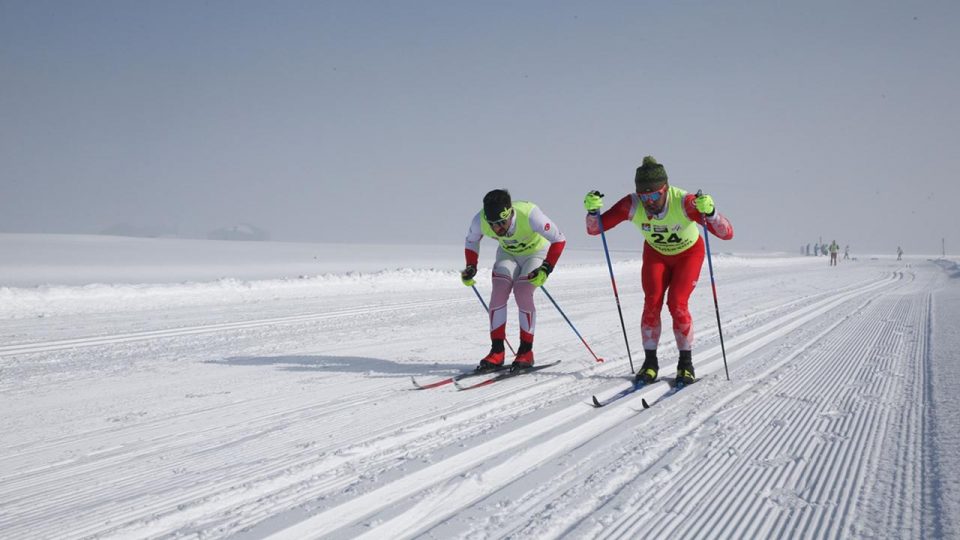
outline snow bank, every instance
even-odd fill
[[[0,318],[29,318],[55,315],[157,309],[174,307],[237,304],[292,298],[321,298],[344,294],[410,291],[460,286],[457,272],[432,269],[401,269],[370,273],[358,272],[336,273],[267,280],[245,280],[226,278],[208,282],[189,282],[169,284],[93,284],[81,286],[50,285],[28,288],[0,287]]]
[[[294,298],[328,298],[341,294],[371,294],[461,287],[457,274],[463,263],[462,246],[306,244],[274,242],[238,242],[173,239],[153,239],[76,235],[0,234],[0,319],[18,319],[74,314],[138,311],[188,306],[231,305]],[[602,250],[565,250],[561,262],[562,270],[551,279],[555,284],[591,273],[607,273],[605,260]],[[766,254],[748,257],[724,253],[714,255],[715,269],[749,266],[775,267],[822,262],[812,258]],[[616,272],[629,280],[637,280],[642,257],[639,251],[612,251]],[[496,246],[490,241],[481,245],[480,285],[485,288]]]

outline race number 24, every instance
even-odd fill
[[[654,243],[659,244],[682,243],[682,239],[676,233],[672,233],[670,236],[665,238],[665,235],[661,233],[654,233],[651,235],[654,239]]]

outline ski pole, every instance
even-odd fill
[[[704,215],[702,219],[708,264],[714,302],[720,342],[727,382],[730,380],[725,350],[718,304],[718,301],[714,276],[712,265],[712,261],[709,238],[709,231],[706,222],[706,218]],[[702,190],[698,190],[697,197],[702,196]]]
[[[598,363],[604,362],[604,360],[596,355],[563,311],[544,286],[538,287],[543,291],[573,330],[588,350]]]
[[[623,333],[631,371],[631,374],[635,372],[632,360],[632,356],[625,327],[620,300],[608,248],[602,223],[602,219],[598,212],[595,212],[600,232],[606,260],[610,276],[621,326]],[[598,192],[599,195],[602,199],[603,195]]]
[[[471,287],[475,293],[478,299],[484,308],[489,318],[490,314],[489,308],[477,289],[475,285],[471,285]],[[506,338],[503,338],[507,346],[511,351],[512,354],[516,355],[515,351]]]

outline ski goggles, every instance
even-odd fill
[[[649,192],[638,192],[638,196],[642,202],[655,202],[660,200],[666,194],[667,186],[666,184],[659,189],[655,191]]]

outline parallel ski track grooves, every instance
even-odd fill
[[[811,395],[809,383],[819,379],[825,369],[842,373],[857,372],[855,377],[839,382],[836,394],[816,395],[806,404],[802,399],[785,399],[772,409],[730,408],[734,415],[724,425],[738,425],[749,436],[741,441],[739,453],[729,460],[720,455],[709,456],[707,463],[685,465],[664,485],[645,486],[643,499],[632,507],[617,509],[624,517],[599,537],[626,538],[637,536],[691,538],[708,536],[729,537],[793,537],[840,538],[870,532],[853,529],[857,524],[843,520],[852,511],[856,496],[866,490],[862,483],[870,478],[866,471],[875,470],[879,457],[875,453],[885,445],[869,444],[863,454],[863,443],[883,439],[897,408],[888,402],[865,408],[859,385],[864,385],[870,394],[887,392],[900,378],[886,374],[897,360],[895,353],[877,357],[880,370],[869,362],[875,356],[861,347],[861,353],[843,358],[838,366],[829,352],[818,353],[788,368],[795,372],[768,382],[788,397]],[[904,344],[889,338],[892,330],[884,317],[890,313],[889,300],[873,301],[863,317],[846,318],[843,331],[825,338],[876,345],[880,349]],[[787,493],[788,501],[807,511],[775,512],[769,503],[784,486],[801,485],[805,480],[807,488],[798,493]],[[903,300],[894,306],[894,319],[922,322],[924,309]],[[759,464],[751,474],[735,478],[729,473],[736,459],[749,459]],[[919,478],[908,478],[897,484],[904,493],[919,493]],[[817,399],[826,401],[827,414],[836,408],[839,415],[802,414],[817,404]],[[696,520],[669,513],[676,506],[696,511]],[[917,450],[915,429],[899,437],[909,440],[907,453]],[[685,481],[696,476],[699,490],[693,495],[684,492]],[[899,461],[907,466],[907,476],[916,474],[919,462]],[[771,423],[764,418],[789,426],[785,432],[770,428]],[[918,521],[907,513],[900,515],[908,527]],[[861,483],[845,484],[845,475],[854,475]],[[662,508],[668,519],[650,519],[659,513],[655,508]],[[899,530],[895,528],[871,532],[881,536]],[[764,474],[768,466],[781,469],[777,474]],[[857,433],[857,439],[844,440],[847,433]],[[825,445],[830,449],[826,454],[814,450]],[[846,411],[856,408],[862,412],[856,415]],[[811,431],[820,435],[804,439]],[[919,501],[912,501],[913,508],[919,508]],[[713,416],[723,414],[723,409],[713,412]],[[891,497],[890,505],[897,504],[896,497]]]
[[[905,327],[905,333],[912,333],[917,342],[911,364],[894,371],[893,376],[903,375],[907,392],[903,399],[905,405],[896,409],[897,420],[892,427],[896,430],[896,443],[884,448],[888,458],[904,466],[894,468],[894,479],[888,484],[896,487],[896,493],[886,499],[886,506],[875,510],[872,521],[877,529],[865,532],[874,536],[889,534],[895,536],[924,536],[924,527],[928,525],[926,512],[937,512],[924,503],[925,489],[918,489],[926,480],[923,467],[925,458],[924,451],[929,447],[924,440],[927,425],[923,420],[929,398],[927,368],[929,345],[929,333],[932,323],[931,310],[933,297],[928,293],[923,296],[921,311],[914,325]],[[893,345],[895,333],[887,334],[888,345]],[[879,484],[879,478],[872,478],[872,484]],[[921,432],[916,432],[914,426],[921,426]]]
[[[572,481],[565,484],[572,485],[579,485],[587,483],[591,477],[597,476],[606,479],[601,484],[616,484],[622,486],[614,492],[607,494],[598,491],[590,492],[590,498],[603,501],[611,498],[617,493],[623,492],[636,493],[642,493],[645,500],[652,488],[645,486],[637,488],[631,484],[633,478],[639,477],[644,478],[651,474],[650,469],[657,470],[659,463],[665,459],[668,454],[683,450],[684,440],[679,440],[674,444],[669,444],[663,450],[664,454],[650,458],[652,465],[648,466],[645,472],[636,471],[632,464],[623,464],[615,462],[605,466],[601,466],[594,461],[589,464],[589,468],[592,472],[579,481]],[[650,521],[672,521],[678,519],[677,515],[669,512],[669,504],[662,505],[668,509],[664,520],[654,519],[654,515],[650,509],[636,510],[637,514],[636,529],[629,529],[632,533],[624,533],[627,538],[632,534],[639,537],[653,537],[650,532]],[[644,431],[641,439],[645,441],[663,439],[669,442],[675,437],[675,429],[665,429],[661,435],[654,431]],[[819,341],[820,337],[832,331],[832,327],[826,332],[822,332],[819,336],[792,350],[791,358],[808,348],[816,346]],[[574,535],[584,535],[592,537],[603,534],[615,538],[619,536],[615,533],[608,530],[609,526],[601,532],[596,530],[582,531],[576,531]],[[749,384],[750,386],[735,390],[738,395],[756,386],[765,384],[766,378],[760,378],[752,383],[734,381],[735,385]],[[580,517],[581,520],[587,519],[595,512],[596,508],[584,508]],[[741,349],[753,347],[755,342],[764,340],[760,338],[751,338],[742,344]],[[511,534],[523,536],[536,533],[534,531],[514,530]],[[571,493],[565,491],[560,495],[565,498],[582,498],[582,495]],[[688,421],[687,426],[679,431],[692,430],[691,426],[696,426],[699,421]],[[725,403],[731,400],[734,396],[724,392],[723,401]],[[865,293],[875,286],[861,287],[859,292]],[[630,514],[621,508],[614,514],[619,515]],[[765,331],[761,328],[753,334],[763,335]],[[609,480],[613,478],[620,478],[619,483]],[[642,453],[639,448],[634,448],[636,454]],[[855,299],[855,295],[849,297],[847,301]],[[712,536],[714,531],[708,531],[708,535]],[[695,503],[687,503],[698,508]],[[570,519],[569,514],[562,519]],[[773,322],[783,324],[782,320]],[[853,316],[848,315],[842,321]],[[662,483],[669,483],[665,479]],[[866,305],[873,301],[868,300]],[[618,455],[624,452],[617,451]],[[701,515],[698,519],[702,519]]]
[[[284,324],[293,324],[346,317],[434,306],[446,306],[452,303],[462,303],[467,301],[462,299],[444,299],[427,301],[409,302],[372,307],[352,308],[329,312],[269,318],[227,323],[221,323],[188,327],[135,332],[125,334],[89,337],[25,344],[0,346],[0,357],[36,353],[48,352],[85,347],[91,347],[149,340],[263,327]]]
[[[790,478],[807,477],[803,464],[824,456],[815,452],[817,438],[809,438],[800,452],[791,447],[804,440],[801,435],[816,431],[815,426],[831,423],[821,415],[801,414],[810,409],[810,405],[798,407],[794,395],[810,395],[803,386],[822,373],[824,360],[811,358],[809,362],[797,365],[790,378],[774,382],[787,397],[776,406],[763,411],[741,408],[731,418],[730,424],[747,427],[737,458],[750,460],[758,464],[749,475],[735,478],[729,472],[737,460],[727,460],[724,467],[716,464],[705,473],[714,478],[713,483],[700,478],[702,489],[698,498],[684,500],[683,493],[665,498],[664,507],[673,503],[702,509],[698,517],[698,529],[687,531],[693,536],[714,532],[722,536],[753,537],[771,534],[779,536],[802,531],[810,532],[807,527],[801,529],[764,527],[766,515],[756,505],[764,506],[764,498],[758,498],[758,493],[771,493]],[[856,341],[869,344],[880,337],[884,326],[873,320],[861,329]],[[838,462],[855,477],[862,478],[861,470],[871,459],[867,456],[854,464],[849,463],[854,456],[848,452],[846,458]],[[849,373],[865,359],[860,357],[846,357],[841,364],[830,367],[840,373]],[[835,510],[847,510],[844,500],[850,500],[849,493],[831,497]],[[827,485],[822,483],[820,490],[809,495],[806,503],[813,507],[823,500],[822,492]],[[789,430],[769,429],[770,421],[787,424]],[[842,523],[830,513],[823,511],[827,523]],[[821,467],[820,476],[833,477],[834,470]],[[837,532],[815,531],[815,537],[833,536]],[[677,477],[678,484],[691,475],[692,470]],[[767,475],[767,467],[781,470],[778,474]],[[723,516],[734,508],[733,518]],[[760,516],[764,518],[749,520],[747,515]],[[836,465],[831,458],[825,463]],[[845,422],[852,415],[843,416]],[[766,475],[766,481],[760,481]]]
[[[563,432],[562,424],[557,425],[546,423],[540,428],[541,421],[522,427],[523,433],[511,432],[414,473],[319,513],[278,533],[277,538],[316,537],[350,525],[363,518],[411,497],[432,485],[449,481],[466,471],[481,465],[493,455],[486,455],[494,447],[499,448],[498,453],[518,447],[523,448],[526,442],[549,433]],[[840,298],[827,298],[808,307],[806,311],[812,313],[847,301],[880,288],[888,287],[898,279],[894,276],[854,288]],[[548,421],[555,417],[570,425],[579,425],[586,411],[594,410],[578,402],[544,419]],[[429,522],[418,525],[417,532],[432,526],[456,512],[460,506],[452,504],[431,517]],[[388,522],[381,527],[370,531],[370,536],[383,535],[409,534],[415,531],[394,529],[395,524]],[[778,319],[764,325],[767,332],[782,325],[782,321]],[[454,477],[431,477],[434,471],[445,470]],[[496,475],[489,470],[485,475],[485,483],[489,484]],[[616,415],[623,416],[622,407],[610,407]],[[602,413],[590,423],[597,422],[605,416],[610,419],[615,417]],[[613,427],[618,421],[614,419],[613,424],[601,428],[601,432]],[[542,459],[549,459],[555,455],[547,451]],[[788,314],[786,320],[796,320],[795,316]],[[509,472],[503,481],[512,481]],[[488,490],[503,487],[499,484],[494,488],[482,488]],[[421,483],[427,478],[432,478],[427,484]],[[538,448],[543,447],[548,443],[538,444]],[[554,434],[551,439],[560,437]]]

